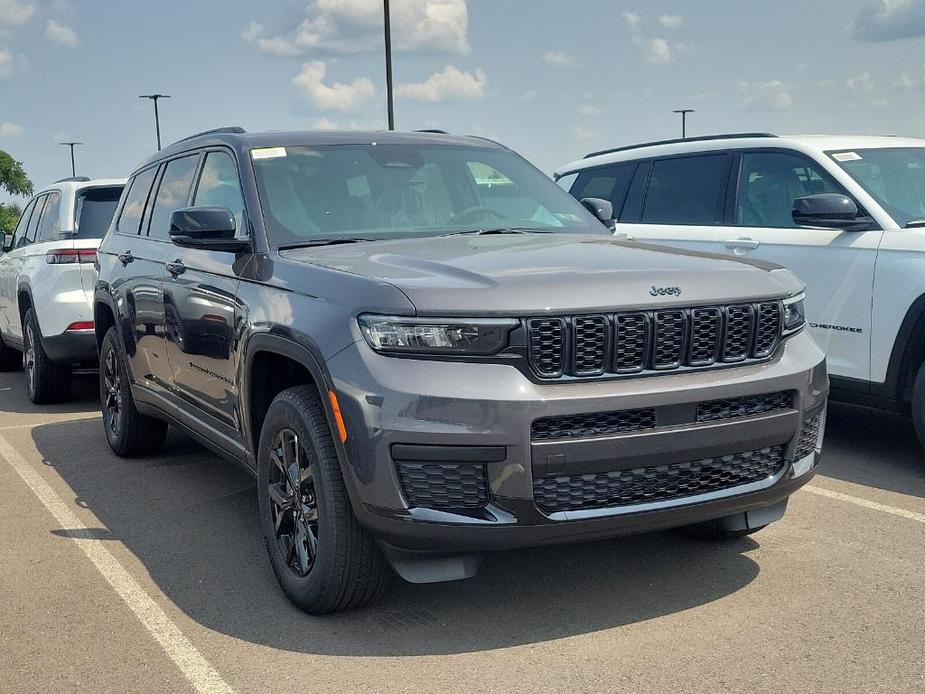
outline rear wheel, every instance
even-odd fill
[[[22,368],[23,364],[23,354],[19,351],[7,345],[0,335],[0,372],[16,371]]]
[[[46,404],[65,400],[70,397],[72,376],[71,364],[53,362],[46,354],[41,341],[41,334],[34,310],[30,308],[26,312],[23,323],[24,363],[25,378],[27,393],[34,404]]]
[[[911,414],[916,434],[921,445],[925,448],[925,363],[923,363],[919,370],[914,382],[913,389],[911,407]]]
[[[298,607],[312,614],[324,614],[365,605],[379,596],[386,587],[389,569],[375,541],[358,523],[351,509],[329,427],[321,402],[312,387],[300,386],[283,391],[272,402],[262,426],[258,455],[258,496],[260,519],[272,568],[285,594]]]
[[[167,422],[139,413],[136,407],[131,391],[125,357],[114,326],[106,334],[101,345],[100,360],[100,396],[104,427],[108,443],[113,451],[121,457],[134,457],[154,453],[163,445],[167,430]]]

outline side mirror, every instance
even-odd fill
[[[12,249],[14,241],[14,235],[11,233],[4,233],[2,239],[2,247],[0,247],[0,250],[5,253],[10,251]]]
[[[580,200],[581,204],[593,214],[612,231],[615,231],[615,221],[613,218],[613,206],[611,202],[604,199],[591,197],[587,197]]]
[[[868,216],[860,215],[856,203],[845,195],[834,193],[824,193],[805,196],[794,200],[792,211],[792,218],[797,225],[807,227],[841,229],[846,230],[862,230],[868,228],[872,221]]]
[[[197,206],[176,210],[171,214],[169,234],[172,242],[182,247],[231,252],[238,253],[246,250],[251,246],[248,239],[235,238],[236,226],[234,216],[228,208],[215,206]]]

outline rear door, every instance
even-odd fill
[[[642,162],[637,166],[618,220],[617,235],[624,234],[635,239],[699,251],[713,251],[718,233],[718,225],[722,223],[728,190],[731,156],[725,152],[710,152],[691,155],[674,156]]]

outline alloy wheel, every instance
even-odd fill
[[[28,391],[30,394],[35,392],[35,381],[36,377],[35,370],[35,336],[32,326],[27,324],[26,327],[26,341],[24,356],[24,367]]]
[[[114,349],[110,349],[107,354],[102,367],[103,371],[105,393],[103,405],[106,423],[110,431],[114,434],[118,434],[121,425],[122,409],[121,375],[119,370],[118,357]]]
[[[285,427],[275,437],[270,453],[271,464],[267,490],[270,500],[270,506],[276,541],[286,564],[297,576],[306,576],[311,570],[317,557],[319,515],[310,458],[303,447],[296,432]]]

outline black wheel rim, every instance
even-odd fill
[[[107,428],[114,434],[118,434],[121,425],[122,409],[121,376],[118,363],[118,358],[114,349],[110,349],[107,353],[102,366],[103,380],[103,407]]]
[[[26,328],[24,358],[24,367],[27,386],[29,393],[35,393],[35,338],[32,326],[27,324]]]
[[[310,458],[303,447],[296,432],[290,429],[282,429],[275,437],[270,453],[270,466],[268,488],[271,515],[276,541],[285,563],[292,572],[299,576],[305,576],[311,571],[317,555],[318,539],[318,510]]]

